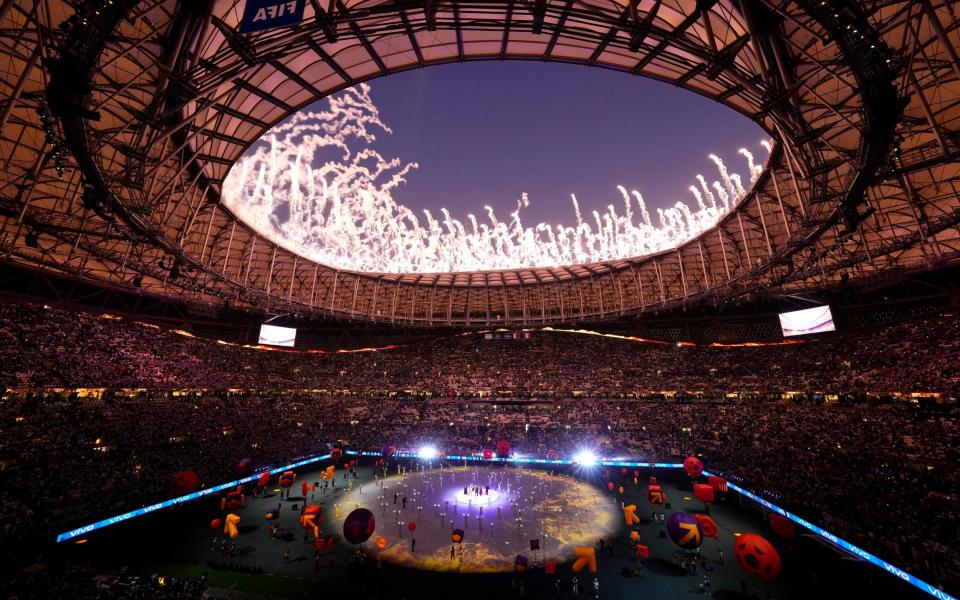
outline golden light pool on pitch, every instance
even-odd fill
[[[350,491],[343,498],[340,522],[351,510],[361,507],[371,510],[377,518],[375,534],[362,545],[372,558],[381,552],[384,562],[428,570],[475,572],[512,571],[517,555],[525,556],[530,563],[570,559],[574,546],[593,545],[597,539],[614,535],[623,512],[611,497],[598,488],[566,475],[552,475],[545,471],[499,467],[468,467],[422,470],[389,477]],[[463,530],[463,543],[454,543],[451,536],[455,530]],[[387,547],[381,551],[377,545],[378,538],[384,538]],[[539,549],[531,550],[531,540],[539,540]],[[410,530],[410,522],[415,523],[415,531]]]

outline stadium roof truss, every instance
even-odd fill
[[[958,10],[949,0],[852,2],[844,0],[493,0],[467,2],[426,0],[308,0],[300,24],[249,34],[238,34],[243,0],[0,0],[0,50],[4,54],[0,111],[0,248],[4,261],[120,286],[134,286],[195,301],[264,307],[279,311],[427,325],[539,324],[612,318],[706,301],[719,302],[768,288],[786,292],[833,286],[839,281],[928,268],[956,260],[960,251],[960,70]],[[288,115],[338,90],[385,74],[442,63],[504,59],[555,61],[602,67],[676,84],[731,107],[761,125],[776,141],[764,173],[740,204],[715,227],[673,250],[642,257],[575,266],[467,273],[367,274],[330,269],[275,244],[238,219],[220,203],[220,187],[231,166],[261,134]]]

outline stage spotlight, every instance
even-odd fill
[[[598,462],[598,458],[591,450],[583,450],[574,456],[574,462],[583,467],[590,467],[595,466]]]
[[[432,446],[424,446],[419,449],[417,453],[419,458],[425,460],[432,460],[438,457],[438,452],[436,448]]]

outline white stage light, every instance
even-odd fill
[[[419,449],[417,454],[420,459],[427,460],[433,460],[438,456],[438,452],[436,448],[432,446],[424,446]]]
[[[574,462],[583,467],[591,467],[596,465],[598,461],[598,457],[590,450],[582,450],[574,458]]]

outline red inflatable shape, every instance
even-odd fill
[[[683,464],[686,474],[692,477],[698,476],[702,474],[704,467],[702,462],[697,457],[690,456],[685,459]]]
[[[796,539],[797,535],[796,524],[788,518],[777,513],[771,513],[770,518],[770,524],[773,531],[780,536],[789,539]]]
[[[694,514],[694,516],[700,526],[703,536],[718,539],[718,527],[715,521],[710,517],[706,515],[697,513],[699,514]]]
[[[728,491],[728,485],[726,480],[722,477],[714,475],[708,476],[708,485],[715,490],[714,491],[719,493],[722,492],[724,493]]]
[[[714,489],[706,484],[695,484],[693,487],[693,491],[696,498],[706,503],[712,503],[715,499]]]
[[[183,470],[176,473],[172,478],[169,486],[171,493],[178,496],[188,494],[194,491],[198,488],[200,483],[199,476],[192,470]]]
[[[734,543],[734,554],[740,566],[746,573],[754,575],[763,580],[771,580],[779,574],[782,565],[780,556],[774,546],[766,539],[756,534],[748,533],[736,537]]]

